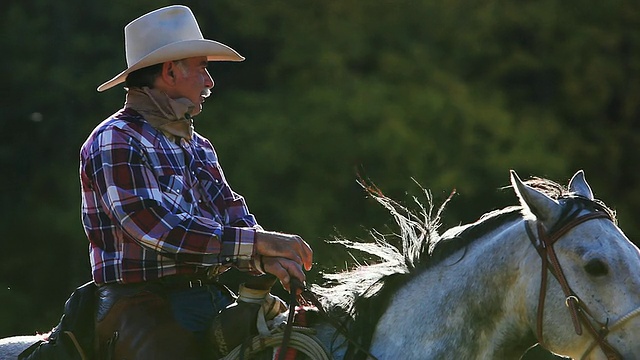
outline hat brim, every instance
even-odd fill
[[[100,92],[104,91],[124,82],[128,74],[136,70],[149,66],[165,62],[200,56],[206,56],[208,61],[243,61],[245,58],[229,47],[216,41],[204,39],[197,39],[195,40],[189,40],[173,43],[162,47],[150,53],[110,80],[100,85],[96,90]]]

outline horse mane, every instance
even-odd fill
[[[384,234],[374,229],[369,232],[373,241],[363,242],[337,238],[333,242],[353,250],[379,258],[379,262],[368,264],[361,264],[356,261],[356,266],[352,269],[336,273],[324,273],[325,285],[313,285],[313,291],[321,295],[321,300],[332,315],[343,319],[343,325],[349,330],[350,338],[365,349],[369,347],[378,320],[385,311],[392,296],[398,289],[423,270],[438,264],[452,254],[468,245],[501,225],[523,217],[523,208],[519,206],[512,206],[486,213],[475,222],[454,227],[441,234],[437,231],[441,225],[441,216],[451,196],[436,210],[430,193],[422,189],[427,201],[426,207],[417,197],[412,198],[418,209],[413,210],[387,197],[375,186],[361,183],[368,195],[389,211],[396,223],[400,233]],[[615,222],[615,213],[598,200],[589,200],[577,197],[562,186],[550,180],[541,178],[533,178],[525,183],[556,200],[566,199],[592,203],[608,213]],[[363,359],[367,356],[351,344],[348,344],[345,359]],[[333,344],[339,346],[344,344]]]

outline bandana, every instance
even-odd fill
[[[163,92],[156,89],[152,89],[147,87],[141,88],[130,88],[126,94],[125,108],[131,108],[141,114],[150,125],[164,133],[170,140],[174,141],[178,138],[183,138],[187,140],[191,140],[193,132],[193,120],[190,114],[195,105],[189,100],[185,98],[172,99]]]

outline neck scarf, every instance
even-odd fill
[[[178,138],[183,138],[187,140],[191,140],[193,133],[193,121],[191,115],[194,105],[191,101],[185,98],[172,99],[163,92],[156,89],[152,89],[147,87],[141,88],[130,88],[127,93],[125,104],[125,108],[131,108],[141,114],[150,125],[164,133],[170,140],[174,141]]]

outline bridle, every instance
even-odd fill
[[[554,243],[572,229],[582,223],[594,219],[604,218],[614,221],[612,217],[604,206],[582,197],[566,197],[567,200],[571,199],[582,205],[577,207],[568,206],[561,215],[559,221],[547,232],[541,222],[537,222],[537,239],[531,228],[532,221],[525,221],[525,228],[529,238],[542,260],[541,279],[537,315],[537,331],[536,335],[539,343],[543,346],[543,318],[547,284],[547,278],[548,270],[557,279],[565,296],[565,303],[569,309],[572,321],[577,335],[582,336],[582,325],[586,328],[594,340],[580,359],[584,359],[596,346],[600,347],[609,360],[623,359],[621,355],[606,339],[607,335],[612,331],[620,327],[623,323],[640,314],[640,307],[613,322],[608,319],[603,323],[595,319],[587,307],[571,289],[563,272],[553,247]],[[583,215],[579,215],[586,207],[594,211]]]

